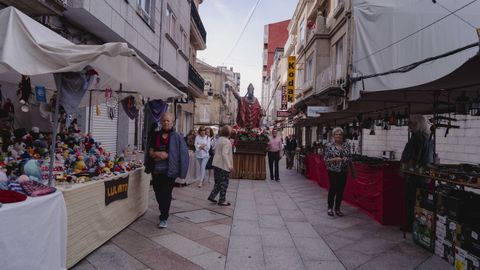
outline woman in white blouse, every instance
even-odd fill
[[[205,129],[204,127],[200,127],[198,131],[198,134],[195,139],[195,156],[200,165],[201,172],[200,177],[200,181],[198,187],[201,188],[203,184],[203,181],[206,180],[205,177],[206,165],[209,159],[210,142],[210,138],[206,135]]]
[[[215,184],[208,198],[208,200],[222,206],[227,206],[232,205],[226,201],[226,193],[228,188],[229,182],[229,175],[233,170],[233,160],[232,145],[230,142],[229,138],[231,131],[231,127],[227,125],[221,128],[219,132],[220,137],[218,139],[216,143],[216,152],[213,159],[213,163]],[[217,202],[216,198],[219,193],[219,199]]]

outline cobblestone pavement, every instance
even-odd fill
[[[184,187],[175,188],[168,228],[158,230],[158,208],[151,190],[148,211],[128,227],[76,265],[74,270],[93,269],[217,269],[238,270],[261,269],[271,270],[318,269],[434,269],[453,269],[439,258],[412,243],[410,234],[405,240],[398,227],[382,226],[357,209],[345,204],[343,210],[345,217],[329,217],[326,213],[326,191],[293,170],[280,169],[281,183],[270,181],[231,180],[226,199],[231,202],[233,206],[223,207],[210,203],[206,199],[213,185],[208,184],[199,189],[195,184]]]

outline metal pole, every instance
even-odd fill
[[[55,180],[52,176],[55,159],[56,139],[57,134],[58,122],[59,106],[61,93],[61,89],[60,86],[57,92],[57,96],[55,106],[55,111],[53,120],[52,141],[51,147],[50,151],[51,151],[50,155],[49,174],[48,173],[49,177],[48,185],[50,186],[54,186],[55,184]]]
[[[86,133],[90,134],[91,130],[92,113],[92,90],[90,90],[89,93],[89,108],[88,125],[88,132]]]

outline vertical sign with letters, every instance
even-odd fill
[[[107,181],[104,182],[105,188],[105,204],[106,206],[112,202],[117,200],[126,199],[128,196],[128,192],[129,176],[125,177],[124,177]]]
[[[285,85],[282,86],[281,97],[281,110],[287,110],[287,106],[288,106],[287,102],[287,98],[286,87]]]
[[[287,92],[287,101],[290,102],[295,102],[295,81],[296,65],[295,67],[296,57],[294,56],[289,56],[288,59],[288,65],[287,84],[287,88],[286,86]]]

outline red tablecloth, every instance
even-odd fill
[[[384,225],[402,225],[404,214],[404,189],[405,181],[399,174],[399,163],[386,163],[378,165],[370,165],[359,163],[354,163],[356,171],[356,178],[352,179],[349,174],[343,200],[363,210],[380,223]],[[314,154],[310,154],[305,157],[306,171],[306,175],[308,179],[315,181],[322,187],[329,189],[329,180],[327,170],[322,156]]]

